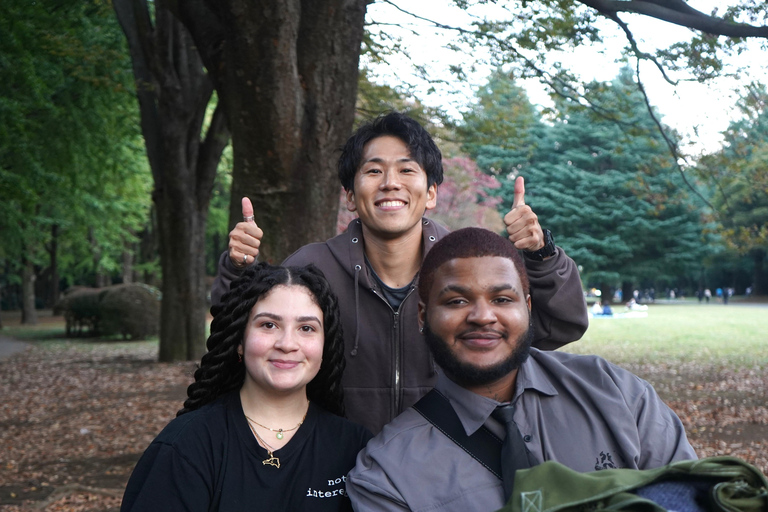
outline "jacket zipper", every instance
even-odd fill
[[[400,344],[402,341],[402,336],[399,335],[399,311],[395,311],[389,303],[383,296],[379,294],[377,290],[372,288],[372,291],[389,307],[393,314],[394,321],[393,326],[394,352],[394,366],[393,370],[394,390],[394,407],[392,419],[396,416],[401,413],[401,400],[402,390],[401,373],[402,367]],[[411,287],[401,303],[401,307],[413,292],[416,287]]]

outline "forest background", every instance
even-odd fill
[[[607,297],[692,295],[705,288],[731,290],[738,295],[761,296],[768,290],[765,266],[768,243],[768,90],[728,59],[766,46],[766,5],[756,1],[734,2],[708,15],[683,2],[537,1],[454,1],[474,19],[464,28],[418,18],[393,2],[405,25],[416,18],[445,33],[445,47],[457,53],[450,76],[433,76],[419,64],[408,72],[435,84],[464,84],[480,53],[493,70],[459,115],[421,102],[411,84],[378,83],[376,70],[408,55],[406,40],[394,36],[388,24],[365,16],[369,1],[276,2],[267,10],[245,2],[159,2],[97,1],[75,6],[59,0],[7,1],[0,19],[0,269],[0,307],[22,310],[22,323],[34,323],[39,308],[50,308],[71,286],[140,282],[162,291],[159,360],[194,360],[204,352],[206,296],[230,227],[240,218],[239,198],[247,194],[257,205],[257,221],[265,230],[263,258],[276,263],[304,243],[325,239],[344,227],[349,217],[339,205],[339,186],[334,171],[337,149],[356,124],[391,108],[407,112],[428,126],[445,154],[447,176],[434,217],[451,228],[472,224],[502,231],[501,216],[511,207],[514,176],[526,177],[526,200],[558,242],[579,265],[586,288]],[[726,74],[743,77],[732,121],[723,134],[723,145],[699,154],[685,154],[681,135],[664,124],[664,112],[650,104],[639,73],[646,61],[670,79],[707,81]],[[624,66],[611,81],[581,81],[563,63],[569,49],[602,44],[606,21],[625,34]],[[644,49],[624,19],[626,10],[691,27],[690,38],[653,51]],[[549,87],[551,101],[544,107],[532,103],[521,83],[534,78]],[[502,15],[492,20],[477,10],[490,3],[502,8]]]

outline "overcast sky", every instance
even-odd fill
[[[765,63],[765,53],[760,48],[765,42],[756,40],[738,62],[749,67],[748,73],[739,80],[725,78],[706,84],[683,82],[674,87],[666,83],[654,66],[647,64],[641,66],[641,75],[651,101],[664,116],[664,122],[678,130],[693,153],[716,150],[721,140],[720,134],[736,114],[733,108],[736,96],[734,89],[751,80],[768,82],[768,68]],[[407,61],[396,61],[394,66],[374,68],[382,82],[395,86],[401,80],[419,84],[416,90],[417,97],[429,105],[442,107],[456,118],[471,100],[474,88],[483,83],[492,69],[480,65],[475,73],[470,74],[468,83],[452,80],[447,70],[451,63],[461,62],[466,65],[474,56],[460,56],[444,47],[451,37],[444,32],[429,28],[428,23],[411,18],[386,3],[376,2],[368,7],[368,20],[380,23],[407,23],[407,27],[419,33],[420,37],[392,26],[384,29],[389,33],[400,37],[415,63],[426,66],[434,76],[449,79],[449,84],[435,86],[438,92],[427,94],[430,85],[415,78]],[[615,62],[626,40],[613,23],[606,22],[606,44],[567,55],[563,61],[585,79],[610,80],[617,75],[620,65]],[[628,23],[643,50],[649,51],[690,37],[689,30],[643,16],[622,15],[622,19]],[[451,6],[450,0],[392,0],[392,2],[415,14],[453,26],[467,25],[471,20],[466,12]],[[548,99],[544,86],[529,82],[526,86],[533,103],[546,104]],[[708,13],[716,6],[729,3],[712,0],[690,0],[689,5]],[[488,6],[488,16],[497,15],[493,6]]]

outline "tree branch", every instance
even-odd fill
[[[636,67],[637,85],[639,90],[643,96],[646,107],[649,114],[668,147],[672,157],[673,163],[688,188],[693,192],[715,213],[715,209],[705,196],[698,191],[689,181],[684,170],[679,163],[680,155],[677,147],[677,143],[670,138],[660,120],[654,111],[644,86],[640,77],[640,61],[638,58]]]
[[[609,17],[619,12],[623,12],[640,14],[681,26],[701,31],[706,33],[731,37],[759,37],[768,38],[768,27],[728,21],[717,17],[705,14],[691,7],[681,0],[628,0],[577,0],[582,4],[592,8]]]
[[[166,0],[169,9],[187,28],[192,36],[198,51],[211,79],[217,84],[217,89],[220,89],[223,72],[224,59],[223,53],[226,40],[224,30],[215,2],[211,2],[204,0],[187,0],[183,2],[176,0]]]
[[[663,66],[656,60],[654,56],[640,50],[633,34],[626,23],[624,22],[615,14],[608,16],[611,19],[623,30],[627,38],[633,53],[638,60],[648,60],[655,65],[665,80],[667,82],[672,85],[677,85],[678,82],[671,79],[667,74]]]

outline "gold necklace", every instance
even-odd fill
[[[268,453],[268,458],[262,461],[262,465],[271,465],[280,468],[280,460],[273,455],[274,449],[263,440],[257,433],[253,427],[250,422],[251,420],[246,416],[249,427],[256,438],[264,447]]]
[[[277,428],[279,429],[274,429],[261,424],[252,419],[246,415],[245,417],[251,422],[258,426],[276,433],[276,437],[278,440],[282,440],[284,436],[283,432],[289,432],[295,430],[302,425],[305,420],[308,413],[308,407],[307,411],[301,421],[295,426],[291,428],[287,429]],[[309,400],[308,405],[309,407]]]

